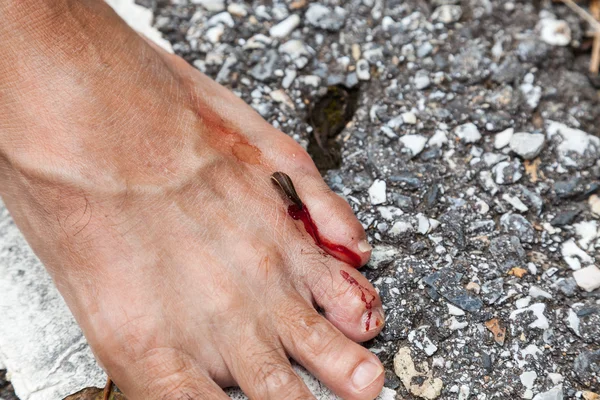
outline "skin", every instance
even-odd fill
[[[343,399],[374,399],[383,386],[384,371],[379,359],[357,343],[377,336],[383,324],[382,304],[371,284],[353,267],[326,254],[286,212],[289,201],[273,184],[270,174],[281,170],[290,176],[303,203],[307,206],[322,236],[359,254],[363,265],[371,255],[365,233],[346,202],[328,189],[307,153],[294,141],[268,124],[240,99],[175,56],[161,51],[128,28],[101,0],[4,0],[0,5],[0,148],[0,194],[22,232],[51,275],[77,320],[101,365],[130,399],[226,399],[221,388],[238,384],[251,399],[310,399],[314,398],[292,369],[289,358],[298,361]],[[368,331],[365,326],[367,312],[374,313]]]

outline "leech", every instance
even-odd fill
[[[271,175],[271,178],[277,185],[281,191],[292,203],[288,207],[288,214],[291,218],[302,222],[307,233],[314,240],[316,245],[334,257],[355,267],[361,267],[361,257],[353,251],[342,245],[331,242],[325,238],[321,237],[318,227],[313,220],[307,207],[303,203],[297,193],[290,177],[286,174],[282,172],[276,172]]]
[[[296,191],[292,181],[290,177],[286,174],[282,172],[276,172],[271,175],[271,179],[278,185],[287,198],[291,201],[301,210],[305,207],[304,206]]]

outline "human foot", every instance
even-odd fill
[[[162,53],[125,27],[102,2],[76,2],[54,14],[63,19],[53,28],[74,42],[61,44],[66,51],[48,51],[53,41],[44,34],[37,48],[7,51],[0,69],[1,106],[0,180],[3,199],[37,254],[47,266],[104,368],[131,399],[196,398],[226,398],[220,387],[238,384],[253,399],[313,398],[291,368],[288,357],[297,360],[344,399],[373,399],[383,385],[383,369],[376,357],[352,341],[367,341],[381,330],[383,318],[380,300],[372,286],[348,263],[365,264],[370,252],[363,230],[346,203],[327,188],[307,154],[293,140],[268,125],[242,101],[176,57]],[[280,170],[290,176],[304,207],[285,197],[270,176]],[[27,57],[36,74],[17,74],[6,68]],[[310,235],[307,210],[320,233]],[[107,43],[97,32],[110,33],[113,40]],[[85,25],[86,34],[68,31]],[[26,35],[40,35],[40,29]]]

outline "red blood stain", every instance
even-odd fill
[[[288,213],[293,219],[302,221],[306,231],[313,239],[318,246],[332,255],[339,260],[347,263],[357,268],[361,266],[361,259],[359,255],[344,246],[333,243],[321,237],[317,227],[310,215],[308,209],[305,204],[301,209],[297,204],[293,204],[288,207]]]
[[[368,311],[366,320],[365,325],[365,331],[369,332],[370,328],[370,324],[372,316],[372,303],[376,298],[368,289],[363,286],[354,278],[349,275],[346,271],[340,270],[340,275],[351,285],[356,287],[360,290],[361,294],[361,299],[364,303],[366,308]],[[379,327],[380,323],[379,319],[375,320],[376,327]]]

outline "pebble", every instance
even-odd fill
[[[477,127],[472,123],[466,123],[455,128],[454,133],[463,143],[475,143],[479,141],[482,137],[482,136]]]
[[[409,347],[401,347],[394,357],[394,370],[396,374],[400,379],[406,389],[414,395],[429,400],[437,399],[440,396],[443,386],[442,380],[438,378],[433,378],[432,373],[427,362],[420,363],[418,372],[411,356],[411,351]]]
[[[387,200],[386,189],[386,182],[383,180],[376,179],[368,190],[370,201],[372,205],[384,204]]]
[[[501,149],[507,146],[510,142],[514,133],[514,129],[513,128],[509,128],[505,130],[496,134],[494,138],[494,147],[497,149]]]
[[[411,112],[406,112],[402,114],[401,115],[402,119],[404,123],[411,125],[415,125],[417,122],[417,118],[415,114]]]
[[[514,159],[512,162],[506,161],[501,162],[494,166],[493,171],[495,183],[503,185],[512,184],[518,182],[521,178],[523,174],[523,168],[521,164],[518,159]]]
[[[243,17],[247,16],[248,13],[246,7],[242,4],[234,3],[232,3],[227,6],[227,10],[229,13],[238,17]]]
[[[533,399],[534,400],[563,400],[564,398],[563,393],[563,389],[562,385],[558,385],[548,391],[537,394]]]
[[[539,287],[534,285],[532,285],[529,290],[529,296],[530,296],[535,299],[536,298],[541,298],[552,299],[553,297],[551,294],[545,291]]]
[[[571,40],[571,30],[567,22],[563,20],[559,20],[548,18],[544,18],[539,21],[536,28],[538,29],[541,40],[550,45],[555,46],[566,46],[570,44]]]
[[[594,194],[590,196],[588,200],[588,204],[592,213],[596,218],[600,218],[600,197]]]
[[[465,314],[465,312],[461,309],[449,303],[447,303],[448,310],[450,315],[457,316],[464,316]]]
[[[310,3],[309,7],[305,14],[306,21],[311,25],[323,29],[333,31],[339,31],[345,22],[345,17],[346,13],[344,9],[340,7],[337,7],[333,10],[319,3]]]
[[[589,166],[596,162],[600,157],[600,138],[590,135],[585,132],[578,129],[571,128],[562,123],[547,120],[546,125],[547,138],[551,139],[556,137],[560,137],[560,142],[556,147],[556,151],[560,161],[566,166],[581,168]]]
[[[301,21],[300,17],[296,14],[293,14],[288,17],[282,21],[275,25],[270,28],[269,32],[270,36],[279,39],[287,37],[289,34],[297,28]]]
[[[368,62],[364,59],[360,59],[356,64],[356,74],[359,80],[366,81],[370,80],[371,77],[370,72],[370,67]]]
[[[430,80],[428,72],[424,70],[420,70],[415,74],[414,81],[414,82],[416,89],[421,90],[428,88],[430,85]]]
[[[500,223],[505,232],[513,235],[518,237],[521,242],[529,243],[533,243],[535,239],[535,231],[533,227],[529,221],[523,216],[519,214],[508,213],[503,215],[500,219]]]
[[[208,11],[213,12],[219,12],[225,10],[225,0],[191,0],[192,5],[193,4],[200,5]]]
[[[562,244],[561,249],[561,254],[563,258],[570,268],[574,270],[579,270],[581,267],[581,263],[590,264],[593,260],[587,253],[577,246],[577,245],[573,239],[569,239]]]
[[[520,132],[512,135],[509,143],[511,150],[523,158],[527,160],[533,159],[539,155],[543,148],[545,143],[545,138],[543,134],[535,134]]]
[[[591,292],[599,288],[600,288],[600,269],[593,265],[592,265],[573,272],[573,276],[578,286],[587,292]]]
[[[528,208],[518,197],[510,195],[511,194],[505,193],[502,195],[502,199],[509,203],[512,207],[518,211],[523,212],[527,212]]]
[[[537,378],[537,373],[534,371],[524,371],[520,376],[520,380],[524,387],[531,389],[534,385],[535,381]]]
[[[286,55],[294,64],[298,69],[302,69],[308,62],[310,58],[314,55],[315,51],[310,47],[302,41],[297,39],[292,39],[279,46],[278,51],[282,54]]]
[[[422,135],[416,134],[414,135],[405,135],[399,138],[400,141],[410,152],[413,157],[419,154],[424,148],[427,143],[428,138]]]
[[[537,328],[543,330],[549,329],[550,325],[548,320],[545,316],[544,313],[546,305],[542,303],[536,303],[526,308],[513,311],[510,315],[510,320],[516,320],[517,316],[523,313],[528,312],[532,312],[536,319],[528,325],[531,328]]]
[[[221,38],[224,33],[225,29],[223,25],[220,24],[218,25],[208,29],[205,34],[206,39],[212,43],[219,43]]]
[[[448,24],[459,21],[462,15],[462,8],[458,5],[449,5],[445,4],[447,5],[442,5],[436,8],[433,13],[431,17],[433,21],[441,22],[445,24]]]

